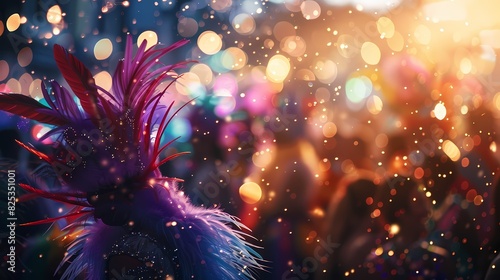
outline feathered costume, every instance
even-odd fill
[[[165,48],[154,47],[146,50],[146,42],[142,43],[134,57],[132,39],[128,35],[125,56],[119,63],[113,77],[112,91],[108,92],[96,84],[89,70],[74,56],[57,44],[54,48],[54,54],[58,67],[75,95],[54,81],[50,81],[50,87],[42,86],[43,96],[49,107],[43,105],[32,98],[19,94],[0,94],[0,109],[56,127],[40,139],[57,138],[54,153],[48,155],[36,150],[31,146],[18,142],[24,148],[51,164],[63,183],[70,191],[62,193],[49,193],[24,184],[20,187],[39,196],[75,205],[72,211],[61,217],[30,223],[35,224],[51,222],[61,218],[72,219],[64,230],[68,233],[82,231],[69,247],[60,267],[67,266],[62,278],[71,279],[84,275],[87,279],[253,279],[254,269],[262,269],[260,256],[245,239],[248,235],[232,227],[245,228],[237,219],[217,209],[208,209],[192,206],[177,188],[175,179],[161,176],[158,166],[184,153],[173,154],[161,160],[159,156],[175,139],[162,146],[160,142],[161,136],[169,123],[179,110],[172,112],[173,102],[167,107],[160,105],[160,100],[168,88],[158,91],[160,84],[169,78],[176,81],[171,71],[188,63],[184,62],[165,66],[158,61],[161,57],[188,42],[183,40]],[[166,111],[159,119],[155,117],[159,110]]]

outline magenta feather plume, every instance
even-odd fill
[[[124,59],[119,62],[113,77],[112,91],[108,92],[97,85],[90,71],[73,55],[59,45],[54,46],[54,54],[57,65],[72,92],[52,81],[42,87],[42,92],[48,107],[31,98],[20,94],[0,94],[0,109],[29,119],[56,126],[42,138],[57,137],[56,144],[51,154],[44,154],[28,144],[18,143],[23,147],[50,164],[69,191],[50,193],[25,185],[20,186],[31,194],[20,199],[30,199],[36,196],[71,204],[76,206],[64,216],[30,223],[26,225],[50,223],[60,218],[72,218],[65,231],[70,232],[81,231],[69,247],[59,269],[69,263],[63,274],[63,278],[72,279],[82,275],[87,279],[108,279],[124,277],[151,279],[172,277],[176,279],[253,279],[253,270],[262,268],[260,256],[245,239],[251,237],[240,231],[246,228],[237,219],[217,209],[207,209],[193,206],[177,187],[177,179],[160,176],[159,166],[185,153],[172,154],[160,160],[160,156],[176,139],[162,145],[160,139],[172,119],[187,103],[174,111],[174,102],[165,106],[160,103],[169,87],[159,90],[160,84],[168,80],[170,85],[178,78],[172,71],[189,63],[185,61],[170,65],[161,64],[160,58],[186,44],[188,40],[182,40],[170,46],[146,49],[146,42],[142,43],[134,56],[132,38],[128,35]],[[164,115],[158,116],[160,106]],[[154,138],[153,125],[157,128]]]

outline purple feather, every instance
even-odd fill
[[[57,136],[57,145],[51,155],[46,155],[26,145],[20,143],[23,147],[52,164],[55,170],[70,192],[60,193],[47,193],[25,185],[25,189],[38,196],[73,204],[77,206],[60,218],[74,218],[64,230],[68,233],[79,233],[69,247],[59,269],[69,264],[63,273],[63,279],[74,279],[82,275],[87,279],[151,277],[164,279],[170,276],[176,279],[253,279],[254,270],[263,269],[261,257],[253,248],[247,239],[251,237],[240,230],[249,230],[235,218],[217,209],[207,209],[193,206],[176,186],[178,179],[162,177],[158,168],[164,163],[185,153],[179,153],[160,159],[160,155],[175,139],[162,146],[160,142],[161,136],[173,118],[187,103],[174,110],[173,103],[166,107],[160,103],[161,97],[168,92],[168,87],[160,92],[157,88],[164,82],[170,79],[170,86],[178,76],[172,76],[172,70],[186,65],[186,61],[171,65],[162,64],[159,59],[170,52],[186,44],[188,40],[182,40],[168,47],[162,48],[154,47],[146,50],[146,42],[142,43],[134,56],[131,36],[127,36],[125,58],[119,62],[113,77],[112,91],[108,92],[97,85],[88,69],[75,57],[60,46],[54,46],[54,53],[58,67],[73,91],[73,94],[54,81],[50,82],[51,95],[44,85],[42,91],[49,108],[26,96],[11,94],[0,94],[0,109],[38,121],[57,126],[44,137]],[[161,107],[166,110],[159,119],[156,138],[152,139],[154,115]],[[45,221],[36,221],[31,224],[38,224]]]

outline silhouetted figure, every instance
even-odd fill
[[[334,250],[325,266],[326,273],[320,271],[316,274],[323,279],[332,279],[340,277],[344,272],[342,268],[343,264],[343,255],[340,253],[354,232],[361,232],[366,230],[371,223],[366,221],[370,215],[372,202],[378,187],[373,181],[367,178],[359,178],[349,183],[348,183],[343,192],[345,193],[339,203],[334,200],[329,207],[326,219],[326,229],[323,236],[330,239],[332,243],[338,244],[338,249]]]
[[[493,192],[494,196],[493,197],[493,206],[495,210],[495,214],[494,215],[495,219],[494,230],[494,238],[492,241],[492,254],[496,255],[489,265],[485,278],[485,280],[493,280],[500,279],[500,176],[497,176],[495,188]]]
[[[448,279],[453,278],[472,279],[478,275],[478,257],[480,253],[480,245],[473,220],[463,208],[462,197],[452,192],[452,186],[457,176],[456,166],[445,154],[437,153],[426,158],[423,166],[425,175],[422,179],[424,190],[432,207],[430,217],[427,223],[428,235],[420,241],[420,246],[411,252],[410,257],[415,268],[420,270],[424,279]]]

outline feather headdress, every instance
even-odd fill
[[[33,224],[52,222],[58,219],[72,217],[71,222],[64,230],[68,232],[81,231],[69,247],[60,267],[66,267],[62,278],[71,279],[83,274],[88,279],[135,279],[140,276],[144,279],[253,279],[253,269],[262,269],[259,255],[245,239],[249,237],[239,229],[246,228],[235,218],[217,209],[208,209],[192,206],[177,188],[176,179],[161,176],[158,166],[184,153],[174,154],[160,160],[160,155],[175,139],[166,144],[161,144],[161,136],[173,118],[187,103],[174,111],[173,102],[167,106],[161,105],[160,100],[167,91],[168,86],[158,91],[161,83],[175,81],[174,69],[184,66],[187,62],[165,65],[159,62],[160,58],[173,50],[186,44],[187,40],[182,40],[168,47],[146,49],[146,42],[142,43],[134,56],[132,40],[128,35],[124,59],[118,63],[110,93],[97,85],[90,71],[74,56],[58,45],[54,45],[54,55],[57,65],[73,93],[51,80],[48,87],[42,86],[43,95],[48,107],[31,98],[20,94],[0,94],[0,109],[43,123],[56,126],[40,139],[51,137],[57,139],[52,153],[46,154],[29,145],[17,142],[23,147],[51,165],[69,191],[62,193],[46,192],[21,183],[22,188],[38,196],[75,205],[72,211],[61,217],[28,223]],[[160,107],[164,114],[157,118]]]

